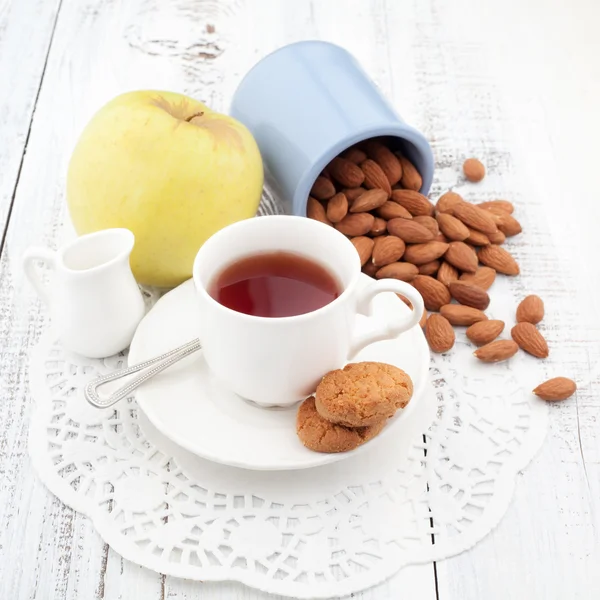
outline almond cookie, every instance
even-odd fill
[[[377,435],[384,427],[386,420],[384,419],[371,426],[351,428],[331,423],[319,415],[315,406],[315,399],[312,395],[302,403],[297,414],[297,434],[303,445],[313,451],[325,453],[333,453],[350,451],[365,443]]]
[[[399,368],[388,364],[373,362],[350,363],[342,369],[332,371],[325,375],[317,387],[316,396],[316,409],[325,420],[348,427],[361,427],[373,425],[392,416],[398,408],[404,408],[409,402],[413,392],[413,385],[409,376]]]

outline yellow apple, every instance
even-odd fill
[[[86,126],[77,143],[70,161],[67,179],[67,199],[70,215],[77,234],[82,234],[113,227],[126,227],[135,233],[135,247],[131,256],[132,270],[139,283],[158,287],[172,287],[191,277],[193,260],[200,246],[214,233],[230,223],[255,216],[259,204],[263,182],[263,168],[259,149],[250,132],[235,119],[211,110],[203,104],[183,95],[159,91],[135,91],[118,96],[101,108]]]

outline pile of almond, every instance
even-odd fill
[[[513,215],[514,207],[508,200],[496,200],[474,204],[468,203],[457,193],[449,191],[440,196],[435,205],[421,193],[422,179],[412,162],[383,139],[371,139],[351,147],[330,162],[315,181],[307,203],[307,216],[332,226],[350,238],[360,257],[363,272],[374,278],[394,278],[411,283],[422,295],[426,309],[434,313],[422,320],[427,340],[433,352],[448,352],[455,342],[454,326],[467,326],[466,336],[478,347],[474,354],[482,362],[496,362],[506,360],[516,354],[519,348],[539,358],[548,357],[548,345],[536,326],[543,316],[543,302],[536,296],[526,297],[517,310],[517,324],[511,331],[512,339],[496,340],[504,328],[504,321],[490,320],[484,312],[490,302],[488,292],[498,273],[511,276],[518,275],[520,271],[517,261],[502,245],[507,238],[519,234],[523,229]],[[569,390],[564,382],[551,385],[549,394],[542,388],[555,380],[550,380],[534,391],[546,400],[562,399]],[[485,169],[477,159],[468,159],[463,167],[466,179],[477,182],[484,177]]]

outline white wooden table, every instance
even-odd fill
[[[0,0],[0,596],[1,600],[120,599],[134,600],[263,599],[268,597],[238,584],[204,584],[161,576],[124,561],[101,541],[89,521],[50,495],[35,476],[27,456],[27,432],[31,408],[26,369],[27,353],[46,325],[46,315],[24,279],[19,258],[29,244],[56,244],[67,230],[64,196],[65,170],[76,137],[95,109],[119,92],[139,88],[169,89],[191,95],[224,111],[240,78],[256,60],[285,43],[315,37],[341,44],[355,54],[407,120],[423,131],[434,147],[438,176],[456,168],[467,154],[484,158],[490,171],[483,190],[509,195],[526,215],[527,229],[513,248],[523,267],[523,292],[534,290],[544,297],[549,315],[546,333],[563,374],[576,377],[581,387],[575,398],[551,408],[551,428],[544,447],[519,482],[514,502],[498,528],[470,552],[438,564],[405,569],[384,585],[354,597],[368,599],[454,600],[591,599],[600,598],[600,306],[600,194],[598,190],[600,122],[600,3],[596,0],[258,0]],[[434,184],[433,197],[442,190]]]

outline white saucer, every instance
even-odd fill
[[[211,375],[200,351],[173,366],[142,385],[136,392],[137,402],[155,427],[178,445],[199,456],[219,463],[255,470],[287,470],[314,467],[337,461],[361,451],[366,446],[377,443],[387,435],[403,435],[411,413],[418,410],[419,401],[425,387],[429,362],[429,352],[421,329],[416,327],[395,339],[373,344],[359,353],[354,362],[369,360],[394,364],[407,372],[414,382],[414,395],[407,408],[397,413],[388,423],[381,434],[365,445],[347,453],[325,454],[309,451],[298,440],[295,429],[297,406],[284,409],[264,409],[248,402],[223,388]],[[194,286],[190,280],[162,297],[139,325],[130,348],[129,364],[135,364],[159,355],[196,337],[197,325],[197,311]],[[374,318],[393,319],[409,308],[392,293],[383,293],[375,298],[373,308]],[[360,326],[369,328],[365,317],[358,317]],[[365,275],[363,286],[371,280]]]

